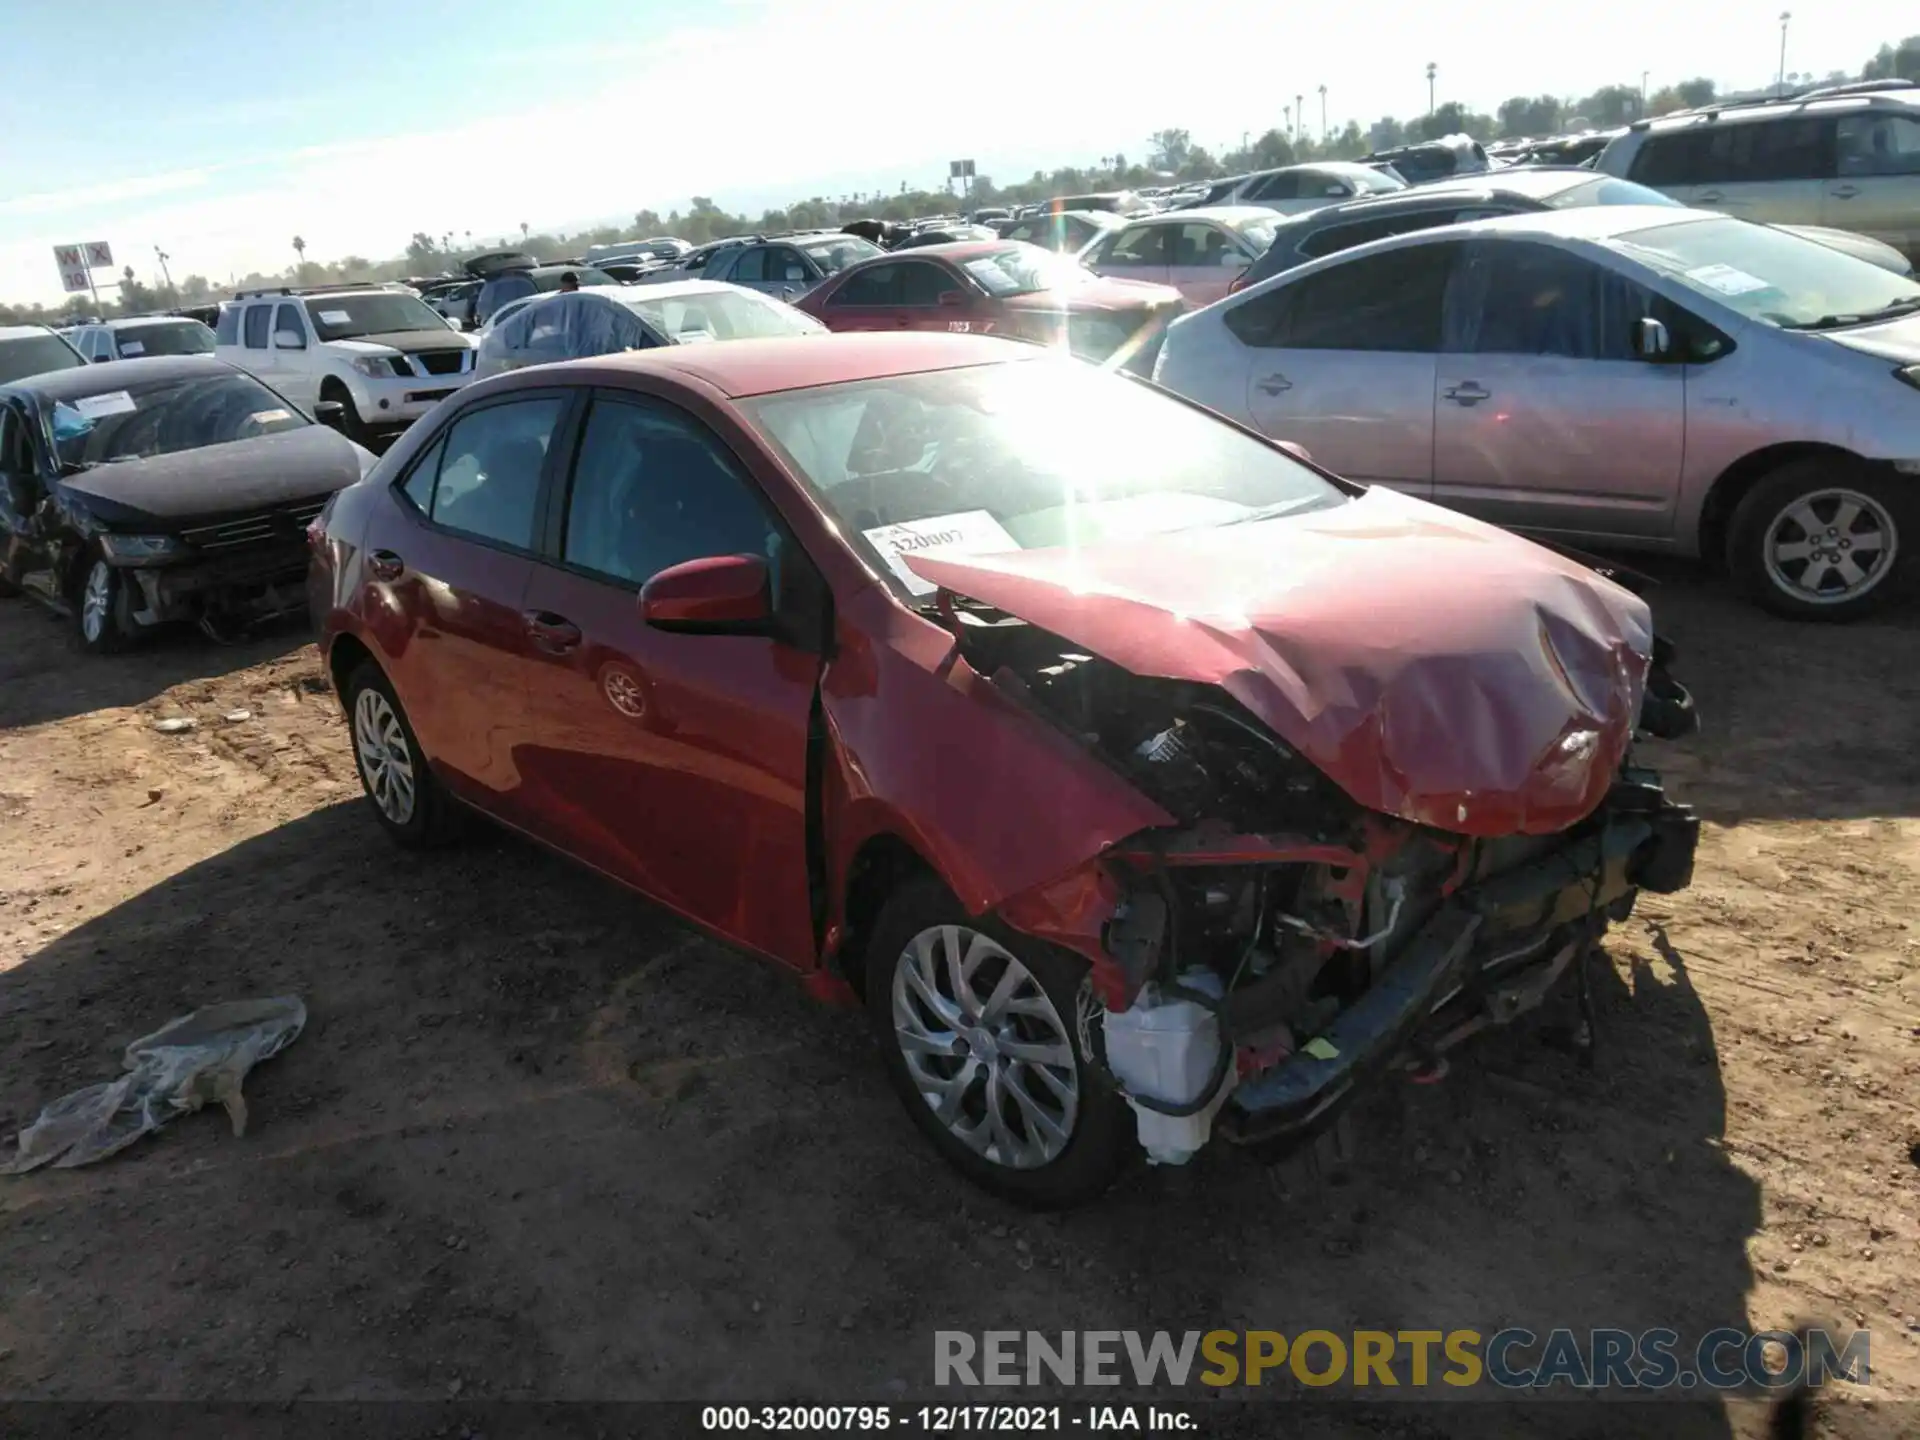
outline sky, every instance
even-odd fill
[[[0,88],[0,300],[60,300],[53,245],[106,240],[143,282],[160,279],[154,249],[164,248],[175,281],[195,272],[214,279],[290,265],[297,233],[313,259],[397,255],[415,230],[485,239],[682,208],[696,193],[750,213],[812,195],[941,184],[948,159],[968,158],[1002,182],[1119,151],[1143,160],[1151,133],[1176,126],[1216,150],[1277,125],[1297,93],[1317,126],[1322,84],[1331,126],[1425,112],[1427,62],[1438,64],[1437,98],[1488,111],[1513,93],[1575,95],[1648,76],[1649,89],[1704,73],[1730,89],[1767,84],[1780,68],[1779,0],[1612,0],[1598,13],[1529,0],[1479,0],[1471,6],[1356,0],[1306,10],[1234,0],[1187,0],[1169,7],[1042,0],[933,6],[926,0],[704,0],[698,5],[650,0],[333,1],[303,5],[257,0],[5,0],[6,84]],[[1878,47],[1918,28],[1911,0],[1847,0],[1788,23],[1788,71],[1856,70]]]

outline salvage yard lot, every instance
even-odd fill
[[[1920,1400],[1920,614],[1839,629],[1778,623],[1681,571],[1651,598],[1707,720],[1704,736],[1656,756],[1671,788],[1708,818],[1694,889],[1643,902],[1609,940],[1594,1072],[1553,1043],[1570,1005],[1462,1052],[1443,1085],[1387,1088],[1354,1111],[1359,1158],[1337,1187],[1215,1146],[1187,1172],[1134,1171],[1106,1201],[1070,1216],[1030,1217],[971,1190],[919,1140],[888,1090],[860,1014],[817,1006],[788,978],[690,933],[649,905],[520,841],[483,830],[461,850],[423,857],[396,852],[362,811],[345,730],[314,653],[296,629],[228,650],[185,634],[115,662],[80,659],[53,618],[0,602],[0,1133],[12,1133],[57,1094],[115,1074],[125,1042],[202,1003],[298,992],[313,1016],[301,1040],[250,1078],[251,1132],[235,1140],[215,1112],[188,1119],[100,1167],[0,1181],[0,1393],[69,1398],[513,1397],[883,1400],[930,1390],[934,1329],[1671,1326],[1684,1334],[1821,1317],[1873,1330],[1873,1397]]]

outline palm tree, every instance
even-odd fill
[[[1429,85],[1429,115],[1433,115],[1435,108],[1435,83],[1437,72],[1437,65],[1433,62],[1428,62],[1426,66],[1426,75]]]
[[[1325,84],[1321,84],[1318,88],[1318,93],[1320,100],[1322,123],[1322,145],[1326,143],[1328,136],[1328,131],[1326,107],[1327,88]]]
[[[292,246],[295,250],[299,260],[303,265],[305,251],[307,247],[303,237],[297,235],[293,238]]]
[[[528,222],[523,221],[519,223],[523,238],[523,245],[529,240],[530,228]]]

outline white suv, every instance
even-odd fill
[[[216,328],[216,356],[250,372],[311,413],[320,401],[341,404],[346,433],[359,444],[403,429],[472,379],[476,344],[411,292],[372,286],[333,286],[244,292],[222,308]]]
[[[1635,124],[1608,145],[1594,164],[1599,171],[1655,188],[1686,204],[1772,224],[1823,226],[1862,233],[1886,242],[1920,266],[1920,83],[1870,82],[1821,89],[1780,101],[1729,103]]]

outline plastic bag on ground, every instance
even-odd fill
[[[124,1056],[126,1072],[113,1081],[86,1087],[47,1105],[33,1124],[19,1133],[17,1154],[0,1162],[0,1174],[21,1174],[43,1167],[70,1168],[105,1159],[176,1117],[217,1102],[227,1111],[236,1137],[245,1133],[247,1114],[241,1083],[252,1066],[279,1053],[301,1033],[307,1018],[304,1002],[294,995],[267,999],[226,1002],[198,1009],[129,1044]]]

